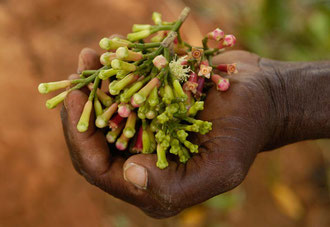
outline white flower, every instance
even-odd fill
[[[191,71],[189,65],[188,67],[182,64],[183,62],[187,61],[186,56],[183,56],[183,57],[176,59],[178,60],[173,60],[169,63],[170,73],[171,73],[181,82],[182,82],[186,81],[189,76],[189,72]]]

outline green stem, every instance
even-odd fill
[[[89,95],[89,98],[87,98],[91,101],[93,101],[93,100],[95,96],[96,91],[98,87],[100,80],[101,79],[97,76],[94,81],[93,89],[91,91]]]
[[[208,50],[209,49],[207,44],[208,42],[208,38],[206,37],[204,37],[202,41],[204,51]]]
[[[162,44],[158,42],[154,43],[143,43],[145,44],[139,43],[133,43],[127,46],[130,48],[144,49],[155,48],[160,46]]]
[[[82,88],[93,81],[98,75],[101,70],[109,69],[108,68],[108,66],[103,66],[103,67],[99,69],[93,74],[89,77],[85,79],[84,80],[84,81],[79,83],[75,86],[69,89],[68,91],[70,92],[74,90],[77,90]]]
[[[192,48],[193,47],[189,44],[185,42],[182,43],[191,50]]]
[[[209,49],[204,52],[205,55],[216,55],[222,52],[224,50],[221,50],[217,48],[212,48],[214,49]]]
[[[95,70],[84,70],[80,75],[81,78],[86,78],[84,77],[89,76],[95,73],[97,71]]]
[[[170,25],[161,25],[157,26],[153,26],[151,29],[151,32],[152,34],[158,32],[158,31],[167,30],[172,30],[172,27],[174,26]]]

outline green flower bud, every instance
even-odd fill
[[[96,117],[102,114],[103,112],[102,106],[98,98],[97,99],[97,95],[94,100],[94,108]]]
[[[157,116],[157,121],[158,119],[159,123],[163,124],[168,121],[170,120],[170,119],[167,114],[168,113],[164,112],[163,113]]]
[[[151,121],[150,126],[150,130],[153,132],[157,132],[159,130],[160,124],[158,122],[157,118],[155,118]]]
[[[157,12],[153,12],[152,17],[153,22],[157,25],[161,25],[162,23],[162,15],[161,14]]]
[[[136,70],[137,68],[134,64],[128,63],[118,59],[113,59],[115,60],[112,60],[111,64],[112,68],[119,70],[123,70],[131,72]]]
[[[132,73],[128,75],[122,79],[118,81],[114,81],[109,84],[109,91],[111,95],[118,95],[120,92],[122,90],[130,84],[134,82],[138,79],[138,75],[136,75]]]
[[[69,92],[70,91],[65,91],[56,96],[46,101],[46,106],[48,109],[52,109],[54,108],[65,99]]]
[[[132,30],[134,33],[145,30],[150,30],[152,26],[148,24],[134,24],[132,28]]]
[[[137,32],[133,33],[129,33],[127,36],[127,39],[132,42],[144,39],[148,37],[151,33],[151,31],[149,30],[144,30]]]
[[[117,73],[116,78],[118,79],[122,79],[131,72],[123,70],[118,70]]]
[[[175,155],[178,155],[178,153],[180,149],[180,147],[179,140],[175,139],[172,139],[170,143],[171,147],[170,152],[171,153]]]
[[[156,133],[155,137],[157,142],[160,143],[164,140],[166,136],[164,132],[161,130],[160,130]]]
[[[108,38],[102,38],[99,44],[102,49],[109,50],[114,50],[120,47],[127,46],[131,44],[129,41],[117,38],[110,39]]]
[[[173,87],[177,98],[181,101],[185,101],[187,99],[187,95],[185,94],[181,85],[179,81],[178,80],[174,80],[173,83]]]
[[[98,75],[99,78],[103,80],[105,80],[117,74],[118,72],[118,70],[112,69],[113,68],[106,70],[101,70],[99,74]]]
[[[118,105],[116,102],[109,107],[100,115],[96,118],[95,125],[99,128],[103,128],[107,126],[109,121],[113,114],[117,111]]]
[[[160,144],[161,147],[166,150],[170,145],[169,141],[165,140],[163,140]]]
[[[62,80],[64,81],[51,82],[47,83],[43,83],[39,84],[38,89],[39,93],[44,94],[60,89],[65,88],[71,85],[71,81],[69,80]]]
[[[168,163],[166,157],[166,150],[164,150],[158,143],[157,150],[157,160],[158,158],[156,165],[158,168],[163,169],[167,167],[168,165]]]
[[[198,145],[193,144],[190,142],[186,140],[183,142],[185,146],[189,149],[191,153],[198,153]]]
[[[137,117],[135,112],[131,112],[127,119],[125,127],[123,131],[123,134],[128,138],[132,138],[135,134],[136,130],[135,129],[136,121],[136,117]]]
[[[193,116],[197,114],[197,112],[204,109],[204,102],[202,101],[196,101],[191,107],[188,111],[188,115]]]
[[[172,104],[166,107],[166,111],[169,113],[173,114],[178,112],[179,108],[179,104],[175,103],[173,104]]]
[[[190,159],[190,156],[188,151],[185,147],[181,147],[181,148],[178,153],[179,158],[180,162],[185,163]]]
[[[159,104],[158,91],[157,87],[154,87],[151,92],[148,98],[148,101],[149,105],[153,107]]]
[[[172,90],[171,86],[167,85],[165,85],[164,91],[164,95],[163,100],[166,104],[170,104],[174,98],[173,90]]]
[[[143,58],[143,54],[140,52],[135,52],[130,50],[126,47],[119,47],[116,52],[116,54],[117,58],[122,60],[129,61],[138,61],[142,59]]]
[[[99,43],[99,45],[102,49],[109,50],[110,48],[110,39],[108,38],[102,38]]]
[[[186,139],[188,135],[188,133],[187,133],[183,130],[178,130],[177,133],[177,135],[179,139],[181,142],[186,140]]]
[[[144,128],[142,135],[142,142],[143,144],[142,153],[146,154],[150,153],[151,143],[149,136],[149,134],[147,130],[145,129]]]
[[[110,66],[113,59],[114,60],[116,58],[116,54],[111,52],[107,52],[103,53],[100,57],[100,62],[101,64],[106,66]]]

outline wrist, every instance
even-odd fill
[[[260,66],[270,81],[269,92],[273,113],[270,113],[271,122],[270,140],[265,149],[267,150],[276,148],[288,144],[304,140],[324,138],[330,137],[330,62],[320,62],[300,63],[282,62],[265,59],[261,59]]]

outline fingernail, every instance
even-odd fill
[[[137,187],[141,189],[146,189],[147,187],[147,180],[148,182],[147,172],[146,168],[134,163],[128,163],[128,164],[124,166],[124,179],[129,182],[133,184]]]

